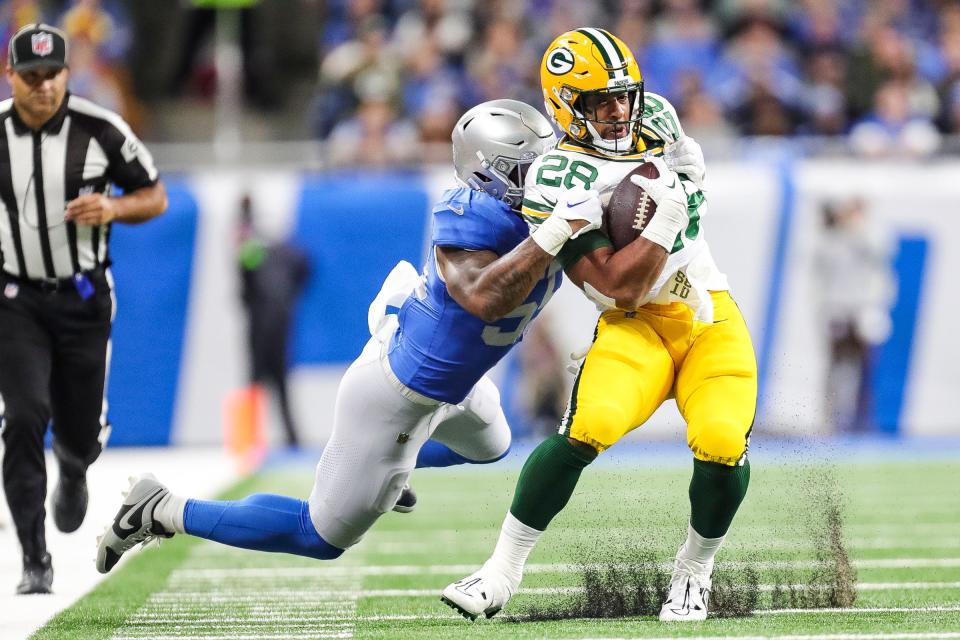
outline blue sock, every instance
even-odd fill
[[[432,440],[428,440],[419,451],[416,463],[416,468],[428,468],[445,467],[464,464],[488,464],[499,460],[506,456],[509,451],[509,447],[503,454],[494,459],[482,461],[475,461],[458,454],[447,446],[439,442]]]
[[[289,497],[269,494],[255,494],[238,501],[208,501],[191,499],[187,501],[184,513],[184,529],[191,535],[215,541],[231,546],[261,551],[282,552],[319,559],[335,559],[345,551],[326,542],[316,531],[310,518],[308,502]]]

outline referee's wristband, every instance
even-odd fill
[[[543,222],[531,236],[531,239],[547,253],[555,257],[562,247],[570,237],[573,232],[567,220],[553,214]]]

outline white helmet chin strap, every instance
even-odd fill
[[[586,126],[591,138],[591,145],[603,151],[608,151],[615,154],[624,154],[630,152],[633,142],[633,136],[632,127],[628,128],[627,134],[623,137],[612,139],[605,139],[600,135],[591,121],[585,119]]]

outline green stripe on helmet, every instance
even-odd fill
[[[605,36],[609,39],[611,48],[616,52],[619,57],[619,61],[620,65],[626,65],[627,56],[621,51],[616,39],[610,32],[604,29],[595,29],[597,31]]]
[[[608,69],[609,69],[608,74],[610,79],[614,79],[614,71],[613,69],[614,65],[607,52],[602,42],[595,36],[586,29],[579,29],[578,32],[587,37],[598,49]]]
[[[597,29],[597,31],[605,36],[609,41],[610,47],[615,51],[619,61],[617,72],[621,77],[625,77],[628,75],[627,66],[627,60],[628,56],[622,51],[615,38],[607,31],[603,29]]]

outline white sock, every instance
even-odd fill
[[[184,515],[186,502],[186,498],[181,497],[170,492],[160,500],[154,508],[153,517],[163,528],[174,533],[185,533],[184,522]]]
[[[525,525],[508,512],[504,520],[498,540],[493,554],[484,566],[493,568],[509,579],[514,593],[519,586],[522,579],[524,565],[530,553],[543,532]]]
[[[713,561],[726,536],[722,536],[715,538],[706,538],[697,533],[693,528],[692,525],[688,525],[688,536],[683,546],[678,553],[679,556],[692,560],[712,569]]]

